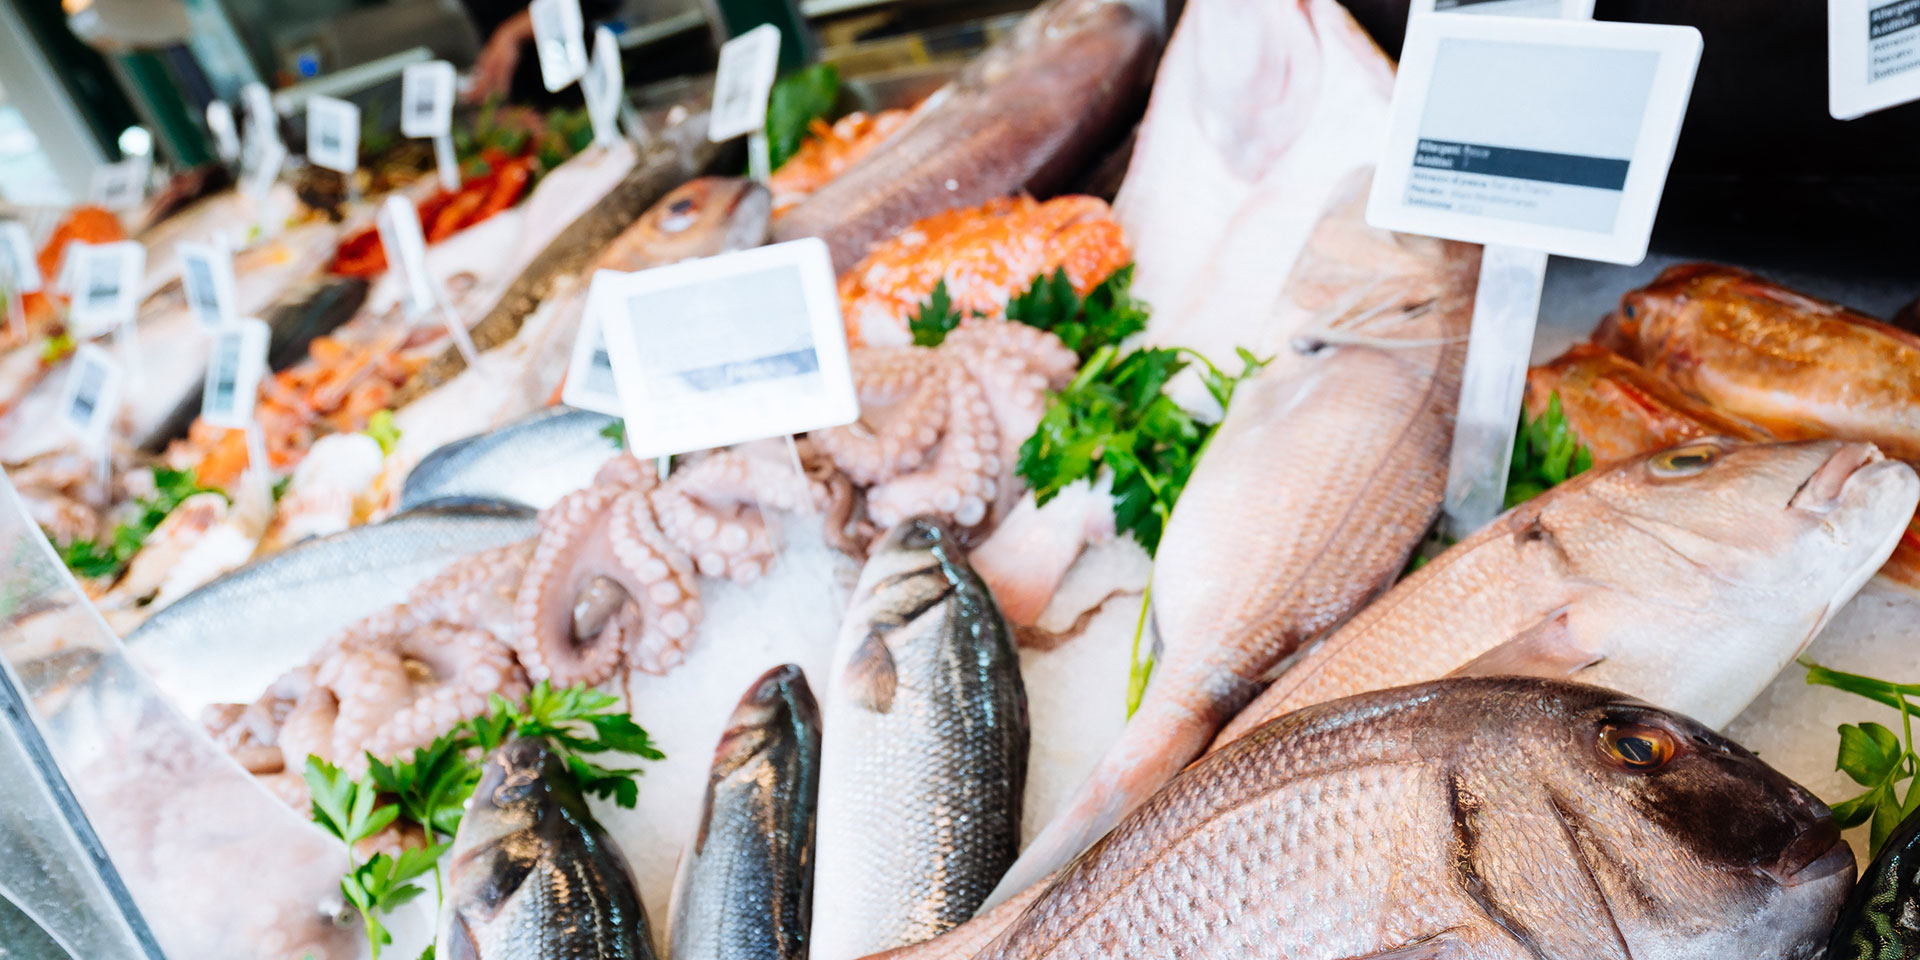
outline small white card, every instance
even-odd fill
[[[1829,89],[1830,114],[1844,121],[1920,98],[1920,0],[1828,0]]]
[[[544,86],[550,92],[556,92],[577,81],[585,74],[588,66],[588,54],[584,37],[584,22],[577,0],[534,0],[528,7]]]
[[[1698,64],[1702,40],[1694,27],[1540,19],[1434,15],[1412,18],[1396,83],[1390,131],[1372,184],[1366,220],[1377,228],[1486,244],[1502,244],[1593,260],[1635,265],[1643,259]]]
[[[91,185],[92,204],[114,211],[128,210],[138,205],[144,198],[148,175],[151,168],[151,157],[135,156],[118,162],[103,165],[95,169]]]
[[[771,24],[764,24],[735,37],[722,46],[719,55],[713,107],[710,114],[709,137],[712,142],[721,142],[764,130],[768,97],[777,73],[781,36],[779,29]]]
[[[59,410],[66,423],[92,450],[102,451],[106,449],[108,435],[120,403],[122,374],[121,368],[106,351],[92,344],[81,344],[74,353],[63,389]]]
[[[391,269],[399,271],[407,292],[408,314],[415,316],[433,308],[436,302],[425,262],[425,243],[417,210],[411,201],[403,196],[394,193],[384,201],[377,217],[377,229]]]
[[[259,148],[254,159],[254,166],[247,171],[241,186],[242,192],[258,206],[263,206],[286,161],[288,149],[276,138],[258,140]]]
[[[26,294],[39,291],[43,283],[31,239],[24,224],[17,221],[0,221],[0,278],[18,294]]]
[[[1591,19],[1595,0],[1414,0],[1410,5],[1410,16],[1418,16],[1429,13],[1450,13],[1542,18]]]
[[[331,97],[315,96],[307,101],[307,157],[316,165],[345,174],[351,174],[357,169],[360,132],[360,109],[356,104]]]
[[[411,138],[429,138],[450,133],[455,96],[456,70],[448,61],[437,60],[405,67],[402,79],[402,106],[401,127],[404,135]]]
[[[183,243],[179,245],[182,268],[183,287],[190,310],[202,327],[209,330],[219,330],[232,324],[238,320],[235,304],[235,276],[230,249],[222,243]]]
[[[621,100],[625,93],[623,70],[618,43],[611,30],[604,26],[596,28],[592,59],[588,70],[581,80],[581,87],[595,135],[595,141],[602,146],[610,146],[620,139],[618,124]]]
[[[207,126],[214,137],[217,155],[225,162],[231,163],[240,158],[242,149],[232,108],[225,101],[215,100],[207,104],[206,115]]]
[[[248,134],[269,139],[279,140],[277,116],[270,93],[263,83],[249,82],[241,88],[242,105],[246,108],[246,125]]]
[[[830,257],[824,241],[809,238],[656,268],[607,280],[599,320],[606,338],[632,455],[646,459],[851,423],[859,416]]]
[[[70,310],[68,324],[76,338],[85,339],[97,336],[120,324],[131,324],[136,316],[139,299],[139,288],[145,265],[145,250],[137,241],[122,241],[117,243],[76,245],[68,250],[68,260],[72,262]]]
[[[596,273],[590,285],[584,313],[574,344],[562,393],[562,402],[569,406],[618,417],[623,413],[605,334],[599,320],[600,314],[619,302],[614,289],[627,274],[603,270]]]
[[[201,418],[211,424],[231,428],[246,428],[251,423],[259,384],[265,370],[270,334],[267,324],[256,318],[245,318],[217,332],[211,347],[207,376],[203,389]]]

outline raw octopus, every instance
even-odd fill
[[[912,112],[905,109],[889,109],[870,114],[856,111],[829,125],[817,117],[809,125],[810,135],[793,155],[769,178],[767,185],[773,194],[775,217],[796,205],[861,159],[904,124]]]

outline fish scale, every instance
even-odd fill
[[[841,635],[826,713],[812,955],[820,960],[842,960],[929,939],[969,919],[1017,852],[1029,741],[1025,696],[1009,631],[985,588],[958,554],[950,532],[932,520],[908,520],[889,533],[868,563]]]

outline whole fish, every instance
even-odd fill
[[[1023,192],[1044,197],[1065,187],[1100,150],[1122,136],[1146,90],[1161,35],[1158,5],[1137,0],[1049,0],[1030,12],[1009,35],[979,56],[960,76],[924,101],[903,126],[846,171],[785,212],[773,230],[775,241],[817,236],[829,243],[836,272],[855,267],[873,244],[929,215]]]
[[[1292,709],[1361,692],[1428,680],[1454,672],[1561,677],[1611,686],[1717,727],[1726,724],[1799,652],[1889,556],[1920,499],[1920,478],[1904,463],[1888,460],[1872,445],[1831,441],[1746,446],[1711,438],[1585,473],[1515,508],[1416,571],[1301,658],[1221,734],[1223,744]]]
[[[1817,956],[1851,881],[1854,861],[1827,808],[1808,792],[1700,723],[1595,686],[1504,676],[1447,680],[1316,705],[1273,722],[1191,767],[1076,862],[978,960],[1147,957],[1411,960],[1807,960]]]
[[[515,737],[490,755],[454,841],[437,954],[452,960],[568,960],[591,957],[601,960],[651,960],[654,956],[648,923],[626,860],[590,812],[574,778],[552,745],[541,737]]]
[[[616,418],[589,411],[556,405],[494,431],[446,444],[427,456],[408,475],[401,493],[400,510],[408,510],[434,500],[449,497],[494,499],[544,509],[565,494],[589,485],[600,468],[620,450],[605,432]]]
[[[387,521],[304,542],[226,574],[185,596],[145,622],[125,639],[130,653],[182,709],[210,703],[248,701],[275,678],[355,621],[406,599],[409,590],[463,556],[529,539],[537,530],[533,510],[513,504],[451,503],[410,511]]]
[[[716,750],[698,832],[684,854],[674,891],[669,934],[673,960],[806,960],[813,903],[814,835],[819,783],[821,735],[819,708],[800,668],[788,663],[762,675],[737,705]]]
[[[1669,267],[1653,284],[1625,295],[1618,311],[1609,318],[1595,339],[1645,367],[1654,374],[1719,411],[1754,424],[1781,440],[1833,437],[1874,442],[1892,457],[1920,462],[1920,337],[1839,306],[1810,298],[1741,270],[1704,263]]]
[[[996,900],[1036,882],[1077,854],[1202,752],[1219,727],[1251,699],[1271,670],[1301,644],[1338,623],[1394,580],[1440,509],[1478,262],[1478,247],[1378,231],[1363,223],[1367,178],[1358,176],[1320,226],[1275,309],[1278,324],[1298,331],[1295,349],[1240,386],[1171,516],[1156,557],[1151,599],[1157,640],[1154,673],[1137,712],[1085,783],[1029,847],[995,893]]]
[[[1864,870],[1840,913],[1829,942],[1825,960],[1913,960],[1920,957],[1920,814],[1910,814],[1888,838],[1879,853]]]
[[[1549,363],[1531,368],[1527,374],[1524,405],[1529,418],[1543,417],[1557,396],[1561,412],[1575,438],[1590,451],[1595,463],[1604,464],[1675,446],[1692,439],[1715,436],[1747,440],[1769,439],[1761,430],[1716,411],[1608,349],[1583,342]]]
[[[1029,742],[1026,696],[1012,639],[991,595],[967,564],[951,529],[921,517],[900,523],[875,544],[856,590],[838,642],[825,720],[812,955],[820,960],[843,960],[932,938],[970,918],[1018,851]]]

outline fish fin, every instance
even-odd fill
[[[842,679],[854,701],[876,713],[884,714],[890,712],[896,693],[898,680],[894,659],[879,633],[873,632],[866,637],[847,664]]]
[[[1373,953],[1351,957],[1346,960],[1457,960],[1467,955],[1460,940],[1445,932],[1419,941]]]
[[[471,930],[467,924],[465,917],[455,910],[448,930],[447,943],[440,945],[444,951],[444,960],[481,960],[478,946]]]
[[[1569,622],[1571,613],[1565,608],[1561,609],[1451,672],[1449,677],[1513,675],[1558,678],[1568,677],[1603,660],[1605,656],[1575,644]]]

